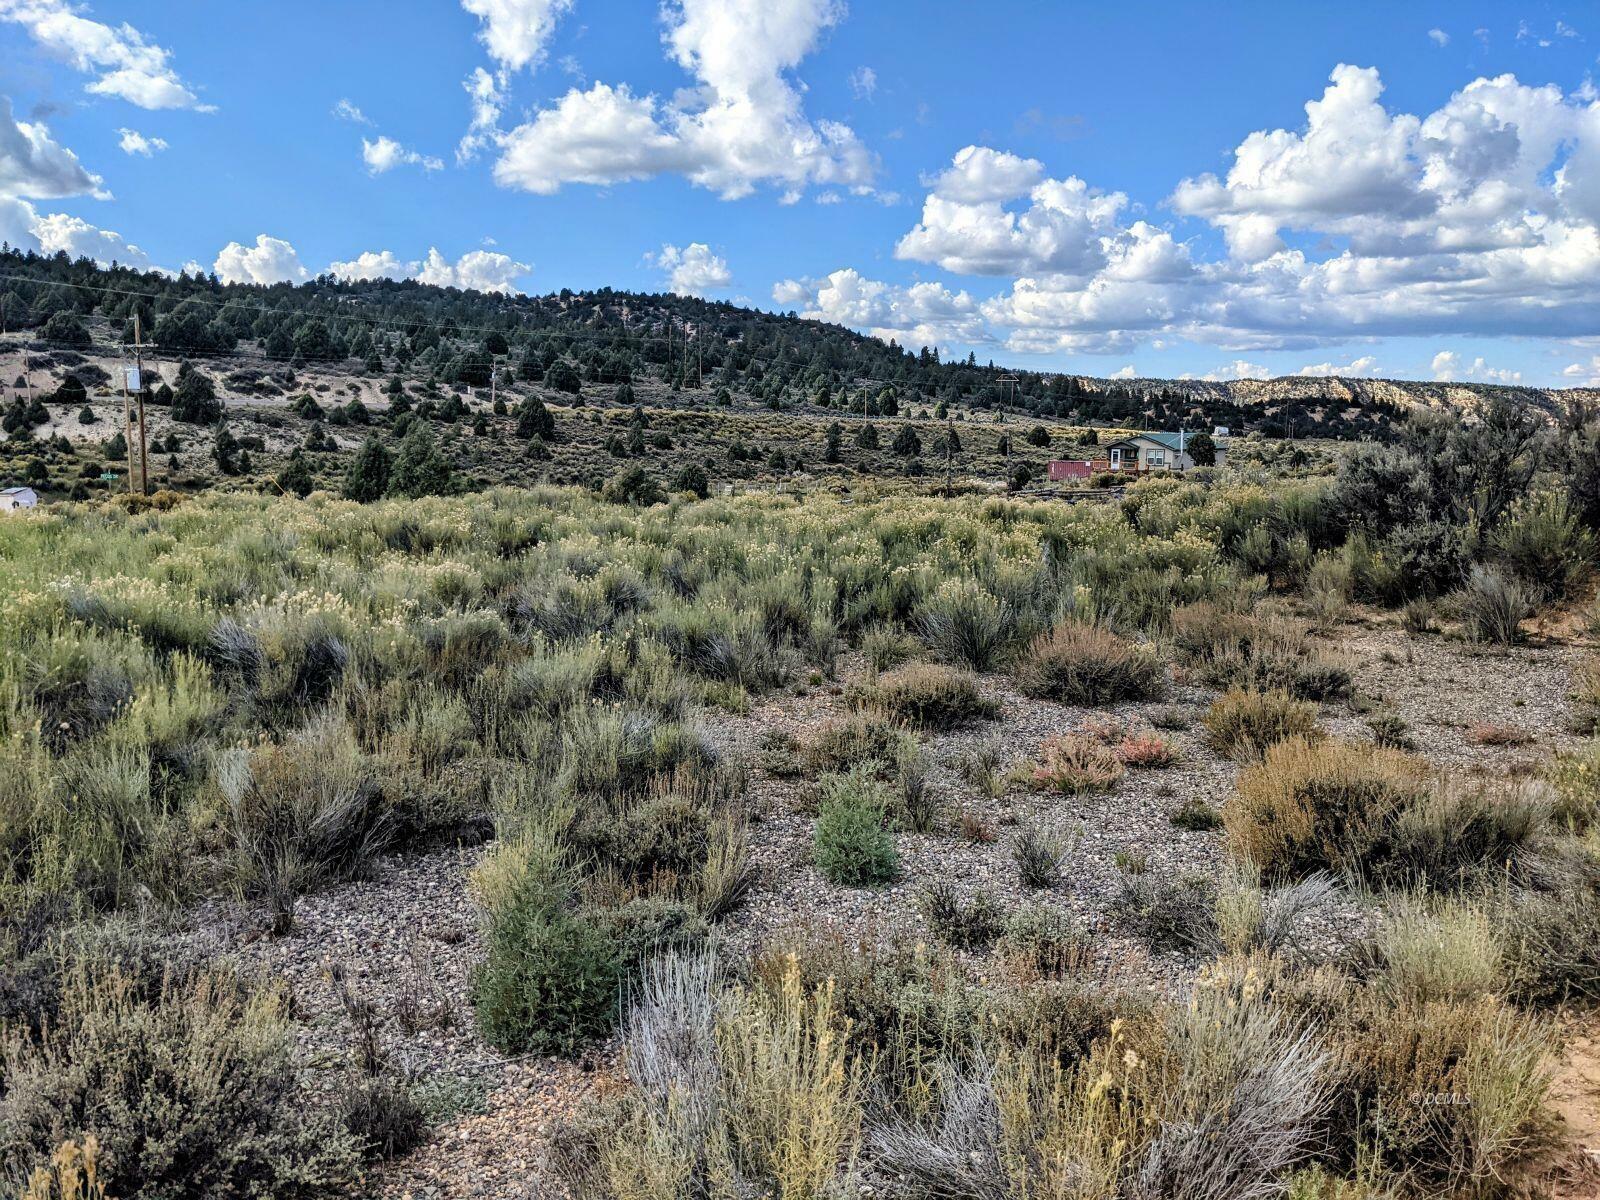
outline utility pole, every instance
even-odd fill
[[[143,494],[149,495],[147,439],[142,372],[142,327],[141,316],[137,309],[134,316],[135,324],[136,379],[140,451],[140,475]]]
[[[947,432],[945,440],[945,491],[947,498],[952,494],[953,486],[953,455],[954,435],[953,414],[947,413]]]
[[[1001,423],[1005,425],[1007,410],[1014,404],[1015,386],[1020,381],[1017,376],[1008,374],[997,377],[996,381],[1005,385],[1006,389],[1002,400]],[[1012,456],[1011,436],[1005,435],[1006,456],[1008,464]]]
[[[122,430],[125,442],[125,459],[127,466],[127,479],[129,495],[133,494],[133,452],[131,435],[133,431],[133,421],[128,383],[129,375],[125,366],[122,370],[122,395],[124,403],[124,410]]]

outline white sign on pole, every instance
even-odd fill
[[[126,385],[128,392],[136,393],[141,390],[141,376],[139,368],[135,367],[125,367]]]

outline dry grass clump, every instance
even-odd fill
[[[1295,737],[1267,745],[1261,761],[1246,768],[1240,775],[1237,791],[1223,809],[1230,850],[1268,875],[1293,878],[1327,867],[1359,868],[1397,814],[1426,791],[1425,769],[1419,761],[1401,753],[1352,744]]]
[[[1062,866],[1073,844],[1072,840],[1047,831],[1029,827],[1020,831],[1012,847],[1012,857],[1018,868],[1019,877],[1024,887],[1031,889],[1051,888],[1060,882]]]
[[[1261,761],[1242,771],[1236,793],[1223,810],[1231,850],[1272,878],[1296,878],[1328,868],[1379,881],[1423,880],[1437,886],[1459,886],[1488,866],[1504,862],[1539,831],[1549,817],[1548,799],[1530,787],[1492,782],[1465,782],[1435,778],[1424,761],[1406,753],[1354,743],[1296,738],[1268,747]]]
[[[1575,706],[1573,727],[1578,731],[1600,734],[1600,654],[1590,653],[1575,669],[1572,697]],[[1596,609],[1600,614],[1600,600],[1597,600]],[[1600,622],[1597,622],[1597,633],[1600,633]]]
[[[1319,736],[1316,707],[1310,703],[1294,699],[1284,692],[1256,692],[1234,688],[1225,693],[1212,704],[1202,719],[1210,745],[1219,752],[1244,761],[1259,758],[1268,747],[1292,738],[1313,739]]]
[[[1535,606],[1533,596],[1518,579],[1506,577],[1492,567],[1473,566],[1466,585],[1452,597],[1468,637],[1475,641],[1501,645],[1513,644],[1524,639],[1521,623],[1534,614]]]
[[[1492,994],[1447,998],[1410,995],[1385,973],[1364,986],[1326,978],[1290,1003],[1308,1001],[1327,1018],[1326,1035],[1336,1054],[1330,1074],[1337,1096],[1329,1142],[1337,1162],[1346,1169],[1373,1163],[1381,1184],[1402,1194],[1469,1196],[1511,1194],[1555,1142],[1555,1123],[1546,1105],[1554,1040],[1549,1024],[1520,1013]]]
[[[265,898],[275,931],[285,932],[292,923],[295,900],[302,892],[332,879],[352,878],[368,870],[394,835],[391,811],[383,805],[375,772],[356,745],[348,729],[336,721],[323,721],[298,732],[282,744],[268,744],[251,751],[236,751],[218,760],[217,785],[226,805],[226,826],[235,861],[233,876],[243,892]]]
[[[1173,638],[1181,661],[1193,668],[1199,680],[1211,686],[1287,692],[1298,699],[1321,701],[1349,696],[1351,688],[1351,674],[1347,664],[1316,646],[1303,624],[1283,616],[1261,616],[1228,610],[1206,601],[1175,608],[1172,615]]]
[[[942,731],[994,717],[1000,708],[996,702],[983,696],[973,675],[936,663],[912,663],[882,674],[870,681],[854,685],[847,692],[848,701],[858,708],[878,711],[897,721],[919,729]]]
[[[824,723],[801,745],[799,755],[805,770],[815,775],[846,771],[865,766],[886,777],[898,769],[898,764],[916,750],[916,739],[901,725],[881,713],[856,713]]]
[[[1501,992],[1505,981],[1505,950],[1487,914],[1460,899],[1433,900],[1420,896],[1402,896],[1393,901],[1370,945],[1371,955],[1383,972],[1384,986],[1409,1001],[1468,1001]]]
[[[1208,832],[1221,827],[1223,823],[1221,814],[1209,804],[1196,797],[1192,797],[1183,803],[1170,814],[1169,819],[1174,826],[1189,832]]]
[[[1487,722],[1476,722],[1468,727],[1467,740],[1473,744],[1488,747],[1517,747],[1527,745],[1534,740],[1532,734],[1518,727]]]
[[[1600,822],[1600,737],[1575,750],[1558,754],[1549,771],[1549,778],[1556,795],[1553,813],[1556,823],[1575,834],[1583,834]]]
[[[1253,983],[1202,985],[1192,1002],[1143,1021],[1114,1021],[1084,1059],[1065,1069],[1035,1054],[1011,1051],[966,1067],[948,1063],[941,1072],[934,1116],[920,1123],[892,1117],[872,1127],[868,1139],[879,1166],[909,1181],[918,1194],[945,1196],[1107,1196],[1126,1195],[1266,1197],[1277,1193],[1280,1177],[1308,1154],[1327,1104],[1326,1059],[1314,1042],[1282,1019]]]
[[[1150,648],[1135,645],[1100,626],[1069,620],[1033,640],[1016,668],[1019,685],[1027,695],[1079,706],[1093,706],[1158,699],[1166,690],[1165,666]]]
[[[875,625],[862,635],[860,643],[861,651],[870,667],[877,672],[891,670],[916,657],[922,650],[922,644],[901,629],[886,625]]]
[[[953,886],[943,881],[938,881],[924,889],[919,897],[918,906],[930,929],[939,940],[956,949],[971,950],[986,946],[999,937],[1003,924],[998,907],[991,897],[981,892],[969,900],[963,899]]]
[[[1134,769],[1162,769],[1174,765],[1178,760],[1176,749],[1169,740],[1152,733],[1135,731],[1130,733],[1115,745],[1114,751],[1125,766]]]
[[[91,1133],[81,1144],[75,1141],[63,1141],[46,1164],[35,1168],[28,1178],[26,1189],[20,1193],[19,1200],[105,1200],[106,1194],[99,1167],[101,1152],[98,1140]]]
[[[952,579],[923,601],[916,615],[916,627],[927,644],[940,659],[979,671],[989,671],[997,666],[1017,637],[1017,614],[1013,608],[972,579]]]
[[[1064,734],[1048,738],[1041,748],[1040,758],[1033,770],[1034,785],[1041,790],[1077,795],[1109,791],[1123,776],[1125,768],[1117,753],[1092,736],[1083,734]]]
[[[792,955],[774,983],[728,988],[713,957],[705,956],[663,958],[646,970],[625,1021],[623,1046],[634,1088],[559,1132],[551,1155],[557,1172],[578,1200],[639,1200],[670,1195],[708,1194],[715,1186],[732,1183],[797,1200],[832,1195],[851,1174],[860,1145],[865,1066],[854,1052],[833,983],[808,988]]]

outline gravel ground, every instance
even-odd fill
[[[1118,854],[1143,856],[1152,875],[1215,873],[1224,864],[1221,832],[1187,832],[1170,824],[1170,813],[1191,798],[1219,809],[1234,787],[1238,766],[1208,751],[1197,727],[1164,731],[1180,752],[1179,764],[1165,770],[1131,771],[1110,795],[1076,798],[1047,795],[1016,785],[997,797],[981,794],[952,769],[956,757],[988,742],[1007,766],[1031,762],[1044,739],[1109,715],[1026,698],[1000,676],[983,677],[982,691],[1001,706],[998,719],[923,739],[933,784],[953,812],[964,811],[994,831],[995,841],[980,845],[949,833],[897,835],[903,877],[882,889],[850,889],[826,882],[811,864],[813,780],[775,778],[760,767],[760,745],[775,730],[803,740],[820,723],[845,712],[842,688],[866,670],[858,655],[844,657],[837,682],[769,697],[746,715],[708,718],[705,731],[727,756],[750,766],[756,887],[748,903],[723,924],[730,952],[748,956],[786,932],[813,927],[876,941],[931,938],[916,901],[924,886],[944,879],[967,898],[984,892],[1008,911],[1027,901],[1061,908],[1094,933],[1099,969],[1123,986],[1173,993],[1186,988],[1198,963],[1191,955],[1152,952],[1114,923],[1109,909],[1119,883]],[[351,1032],[328,967],[341,964],[354,991],[377,1006],[384,1045],[397,1064],[411,1072],[442,1117],[428,1145],[378,1174],[370,1194],[390,1198],[540,1197],[555,1194],[539,1166],[550,1125],[620,1077],[614,1046],[600,1047],[582,1061],[504,1061],[473,1029],[469,976],[482,954],[480,927],[465,881],[482,848],[455,848],[384,860],[373,880],[333,888],[301,900],[292,936],[264,938],[259,915],[231,903],[211,903],[194,913],[180,936],[192,951],[231,955],[249,968],[286,980],[294,990],[300,1051],[311,1077],[328,1090],[343,1081]],[[1406,721],[1421,753],[1441,765],[1495,772],[1526,767],[1579,740],[1569,731],[1571,672],[1582,652],[1569,646],[1527,646],[1495,654],[1435,635],[1413,637],[1390,622],[1360,615],[1328,640],[1347,656],[1368,712],[1343,703],[1324,707],[1323,723],[1338,735],[1367,740],[1372,716],[1391,712]],[[1034,825],[1074,838],[1059,886],[1040,893],[1022,889],[1011,854],[1018,832]],[[1369,929],[1374,914],[1346,895],[1300,926],[1297,950],[1313,956],[1334,955]],[[1180,683],[1162,705],[1201,713],[1215,693]],[[1527,735],[1521,746],[1482,744],[1482,731],[1492,725]],[[1143,720],[1155,704],[1110,709],[1118,719]]]

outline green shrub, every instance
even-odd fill
[[[589,1039],[606,1034],[615,1020],[623,966],[615,933],[601,913],[578,909],[570,865],[561,851],[536,834],[519,843],[504,845],[477,878],[488,912],[485,959],[473,977],[473,1001],[484,1038],[506,1053],[568,1053]]]
[[[980,693],[975,676],[935,663],[913,663],[880,675],[870,682],[853,686],[847,693],[849,700],[859,708],[875,709],[896,720],[918,728],[941,731],[995,716],[1000,706]]]
[[[279,989],[252,990],[222,971],[200,972],[187,979],[143,981],[113,966],[97,970],[80,961],[65,964],[56,1016],[34,1033],[14,1029],[0,1048],[5,1087],[0,1096],[0,1167],[9,1177],[23,1177],[46,1162],[61,1142],[93,1136],[103,1148],[97,1168],[109,1195],[205,1200],[217,1197],[335,1197],[355,1185],[358,1145],[330,1116],[321,1115],[300,1089],[292,1060],[286,997]]]
[[[1596,548],[1595,534],[1584,527],[1580,517],[1572,509],[1564,495],[1554,492],[1543,492],[1517,502],[1507,520],[1497,527],[1490,539],[1490,551],[1496,561],[1541,602],[1559,601],[1574,593],[1591,574]]]
[[[1197,798],[1190,798],[1171,813],[1169,820],[1177,828],[1191,832],[1207,832],[1219,828],[1224,823],[1221,814],[1209,804]]]
[[[861,637],[861,650],[869,665],[876,671],[890,670],[915,657],[921,650],[921,645],[909,635],[894,627],[882,625],[876,625],[866,631]]]
[[[1069,850],[1069,844],[1059,837],[1033,828],[1025,828],[1018,835],[1012,847],[1012,853],[1023,886],[1030,889],[1052,888],[1060,881],[1062,865]]]
[[[1092,706],[1157,699],[1166,691],[1165,667],[1149,648],[1135,646],[1102,627],[1069,620],[1033,641],[1016,669],[1020,686],[1026,694],[1073,705]]]
[[[1522,640],[1521,623],[1533,614],[1534,604],[1529,592],[1519,581],[1508,579],[1492,568],[1475,565],[1465,587],[1454,598],[1468,636],[1475,641],[1506,645]]]
[[[1258,758],[1268,747],[1291,738],[1314,738],[1320,735],[1315,705],[1292,698],[1284,692],[1256,692],[1232,689],[1212,703],[1202,720],[1210,745],[1219,752],[1243,760]]]
[[[987,894],[980,893],[966,902],[950,884],[941,881],[928,886],[919,896],[919,908],[930,929],[938,939],[957,949],[969,950],[986,946],[999,936],[1002,926],[1002,919],[996,904]]]
[[[992,670],[1013,641],[1016,627],[1015,615],[1009,606],[975,581],[969,579],[947,584],[922,604],[917,615],[917,626],[925,641],[940,658],[979,671]]]
[[[865,887],[888,882],[898,875],[898,857],[892,835],[883,827],[890,800],[888,789],[866,769],[858,767],[846,774],[824,777],[814,837],[814,858],[819,871],[832,882],[847,886]]]

